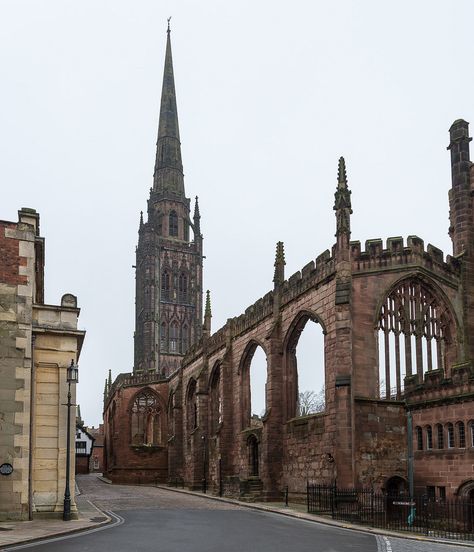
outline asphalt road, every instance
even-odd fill
[[[469,550],[464,548],[399,539],[386,538],[337,528],[269,513],[249,509],[200,497],[147,487],[113,486],[101,483],[96,477],[86,476],[78,480],[84,496],[103,509],[114,513],[115,525],[98,531],[65,539],[48,541],[43,544],[28,545],[28,550],[42,552],[107,552],[255,552],[424,552]]]

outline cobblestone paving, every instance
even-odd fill
[[[195,509],[218,510],[242,510],[239,506],[186,494],[150,487],[118,485],[110,485],[100,481],[96,475],[77,475],[77,482],[82,494],[103,510],[110,511],[116,511],[142,509],[186,509],[191,510]]]

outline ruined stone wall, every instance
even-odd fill
[[[355,399],[355,416],[354,466],[356,475],[355,486],[379,490],[383,488],[389,478],[396,476],[406,479],[407,475],[407,446],[406,415],[403,403],[392,401],[361,399]]]
[[[122,374],[122,380],[118,381],[105,410],[104,420],[105,434],[105,474],[115,483],[134,483],[138,484],[151,483],[166,483],[168,479],[168,456],[167,447],[168,433],[166,421],[166,413],[168,401],[168,381],[160,381],[155,374],[155,381],[146,384],[134,383],[135,376],[128,374]],[[161,443],[154,445],[142,444],[138,445],[132,443],[131,428],[131,409],[135,395],[145,388],[152,390],[159,398],[164,424],[162,428]]]

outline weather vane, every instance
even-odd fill
[[[167,31],[169,34],[170,30],[170,25],[171,15],[167,20],[168,26]]]

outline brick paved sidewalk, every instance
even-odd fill
[[[79,519],[66,522],[59,519],[51,519],[46,520],[36,519],[32,521],[4,522],[0,522],[0,549],[10,545],[33,541],[49,537],[53,537],[74,532],[95,528],[110,522],[110,518],[99,510],[83,496],[80,495],[76,497],[76,502],[78,509]]]

